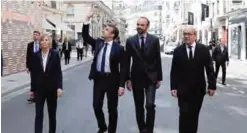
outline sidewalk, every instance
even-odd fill
[[[227,68],[227,76],[228,74],[233,75],[237,77],[243,77],[247,78],[247,62],[246,60],[244,61],[239,60],[230,58],[229,65]]]
[[[1,91],[2,97],[6,95],[16,91],[24,88],[30,86],[30,75],[26,73],[26,71],[22,72],[19,73],[15,74],[14,74],[7,76],[1,78]],[[64,72],[65,71],[75,67],[84,63],[92,59],[92,55],[90,54],[89,53],[88,57],[84,57],[82,61],[77,61],[77,58],[74,56],[72,56],[75,53],[72,53],[70,62],[69,66],[64,64],[64,59],[61,60],[62,71]]]

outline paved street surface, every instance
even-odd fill
[[[206,96],[203,105],[200,117],[199,129],[199,133],[246,133],[247,129],[246,122],[247,124],[247,82],[247,78],[237,77],[231,75],[227,80],[228,85],[226,86],[219,85],[216,97],[210,97]],[[92,105],[92,83],[87,79],[91,62],[85,62],[87,63],[65,72],[64,77],[64,95],[58,100],[57,123],[57,133],[97,133],[97,127]],[[164,80],[161,87],[157,92],[156,99],[156,116],[155,133],[178,133],[178,114],[177,99],[170,97],[169,78],[171,58],[166,56],[163,60],[163,72]],[[2,103],[2,133],[33,133],[34,124],[34,104],[27,104],[26,102],[27,94],[21,94]],[[135,117],[134,103],[131,92],[127,92],[119,101],[119,112],[118,129],[117,133],[137,133],[137,127]],[[46,107],[45,109],[44,132],[47,132],[48,123]],[[107,119],[107,111],[105,107],[105,113]]]

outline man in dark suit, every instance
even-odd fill
[[[64,40],[62,51],[64,52],[65,61],[65,65],[69,64],[70,58],[70,54],[72,50],[71,44],[67,39],[66,37]]]
[[[94,13],[90,13],[87,18],[83,26],[82,30],[82,34],[84,41],[88,43],[95,50],[94,57],[90,72],[89,79],[94,79],[93,98],[93,106],[99,129],[98,133],[104,133],[107,129],[105,121],[104,114],[102,110],[104,97],[105,93],[107,94],[107,103],[109,115],[109,120],[108,133],[116,133],[118,113],[117,109],[118,101],[118,93],[121,97],[124,93],[125,80],[124,63],[124,48],[117,43],[113,42],[114,38],[118,37],[119,32],[117,28],[113,25],[107,25],[104,30],[104,39],[99,39],[101,38],[96,39],[92,38],[89,34],[89,21],[92,17]]]
[[[197,37],[196,30],[192,27],[187,27],[184,31],[184,44],[180,46],[175,49],[172,61],[171,71],[170,75],[171,89],[172,96],[177,97],[178,99],[179,110],[180,114],[179,119],[179,133],[197,133],[198,121],[199,115],[203,100],[204,96],[206,93],[206,83],[204,74],[206,69],[207,76],[208,80],[208,93],[211,97],[215,94],[216,86],[216,80],[214,74],[214,70],[211,56],[208,49],[205,45],[195,42]]]
[[[43,127],[43,116],[44,104],[47,100],[47,104],[49,116],[49,133],[56,133],[56,119],[57,101],[57,97],[60,97],[62,93],[62,73],[59,55],[57,51],[50,49],[51,44],[52,46],[52,41],[48,35],[45,35],[41,37],[41,50],[34,55],[33,69],[32,74],[33,72],[33,81],[31,85],[32,87],[32,92],[35,92],[35,102],[36,106],[35,107],[36,111],[35,122],[35,133],[42,133]]]
[[[225,84],[226,72],[226,63],[228,66],[229,62],[229,56],[227,47],[225,46],[223,41],[221,41],[219,45],[214,49],[213,54],[213,59],[215,62],[215,66],[216,70],[215,75],[216,79],[217,79],[220,66],[221,66],[222,70],[222,84],[225,85],[227,84]]]
[[[33,41],[29,43],[28,43],[27,47],[26,60],[26,70],[29,75],[30,73],[30,81],[31,81],[30,83],[32,84],[32,67],[34,60],[33,58],[34,54],[40,50],[39,40],[40,38],[40,32],[38,31],[34,31],[33,34],[33,40],[35,41]],[[30,92],[30,98],[27,100],[31,103],[34,102],[34,94],[31,90]],[[32,90],[33,88],[30,89]]]
[[[141,133],[153,133],[154,124],[155,118],[155,97],[156,89],[159,88],[162,80],[162,69],[161,62],[160,47],[159,38],[155,37],[155,36],[148,33],[147,32],[150,24],[149,20],[145,17],[141,17],[137,22],[137,30],[138,34],[127,39],[126,45],[127,65],[127,88],[130,90],[133,84],[133,93],[136,111],[136,116],[138,127]],[[146,109],[147,113],[146,120],[144,120],[145,116],[144,115],[144,92],[146,96]],[[130,66],[131,56],[133,60],[131,72],[130,71]]]

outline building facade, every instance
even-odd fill
[[[4,65],[3,70],[3,76],[8,75],[20,72],[25,70],[26,66],[26,64],[25,64],[27,44],[32,41],[32,37],[34,29],[35,30],[42,31],[42,18],[41,8],[38,3],[34,3],[31,1],[16,1],[2,0],[1,3],[1,9],[2,13],[1,20],[1,28],[2,34],[1,45]]]
[[[95,12],[95,13],[92,19],[90,27],[90,34],[95,38],[102,36],[104,26],[108,23],[112,23],[114,14],[111,9],[107,6],[101,1],[84,1],[72,0],[70,1],[64,1],[64,8],[65,8],[67,12],[65,16],[64,17],[64,22],[66,23],[75,29],[74,38],[76,39],[80,39],[82,38],[81,33],[82,28],[82,24],[84,21],[89,11],[90,13],[91,8],[94,8]]]

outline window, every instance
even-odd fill
[[[67,9],[67,17],[74,17],[74,6],[73,5],[69,5]]]
[[[51,1],[51,8],[55,8],[56,10],[56,1]]]
[[[243,1],[241,0],[232,0],[232,3],[235,4],[242,4]]]

